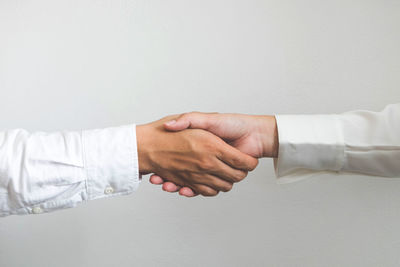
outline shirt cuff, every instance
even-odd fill
[[[124,126],[91,130],[86,130],[82,132],[84,165],[86,172],[86,182],[87,200],[91,200],[105,197],[129,194],[137,190],[141,180],[139,174],[136,135],[136,125],[128,125]]]
[[[320,171],[340,171],[344,163],[344,140],[342,131],[338,117],[335,113],[334,115],[276,115],[279,139],[279,156],[274,161],[275,172],[279,183],[284,183],[297,181],[314,175]]]

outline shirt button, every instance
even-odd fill
[[[34,207],[32,210],[33,213],[35,214],[39,214],[43,212],[42,208],[38,207]]]
[[[113,193],[114,191],[114,190],[111,186],[107,186],[109,187],[106,187],[104,193],[108,195]]]

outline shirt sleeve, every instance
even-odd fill
[[[299,180],[327,171],[340,173],[346,172],[385,177],[400,177],[400,104],[393,104],[387,106],[382,112],[375,112],[359,110],[340,114],[318,115],[276,115],[279,139],[279,157],[273,161],[278,182],[283,183]]]
[[[124,126],[91,130],[47,133],[41,132],[30,133],[22,129],[9,130],[0,133],[0,216],[5,216],[13,214],[35,214],[73,207],[82,202],[107,197],[130,194],[138,188],[140,181],[138,163],[135,125],[126,125]]]

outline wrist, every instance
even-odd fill
[[[262,145],[263,157],[267,157],[276,158],[278,157],[279,149],[279,142],[278,131],[277,122],[275,116],[262,116],[262,121],[263,121],[261,129],[261,141]]]
[[[138,152],[139,172],[142,174],[148,174],[153,172],[152,170],[152,166],[151,161],[149,156],[150,154],[151,146],[152,142],[150,140],[151,134],[151,130],[149,126],[150,125],[138,125],[136,128],[137,146]]]

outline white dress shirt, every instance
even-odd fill
[[[77,132],[29,133],[22,129],[0,132],[0,217],[12,214],[36,214],[75,206],[84,201],[113,196],[130,194],[138,188],[140,181],[138,162],[135,124],[118,127]],[[279,157],[274,160],[278,182],[290,182],[305,178],[322,171],[349,172],[388,177],[400,177],[400,104],[390,105],[383,112],[355,111],[341,114],[323,115],[276,115],[279,135]]]
[[[320,115],[276,115],[279,139],[279,157],[274,162],[278,182],[284,183],[299,180],[316,174],[321,171],[346,172],[385,177],[400,177],[400,104],[388,105],[382,112],[358,111],[347,112],[342,114]]]
[[[0,216],[5,216],[13,214],[36,214],[60,209],[73,207],[84,201],[113,196],[128,194],[136,190],[140,182],[139,176],[135,124],[118,127],[94,130],[63,132],[45,133],[41,132],[29,133],[25,130],[19,129],[0,132]]]

